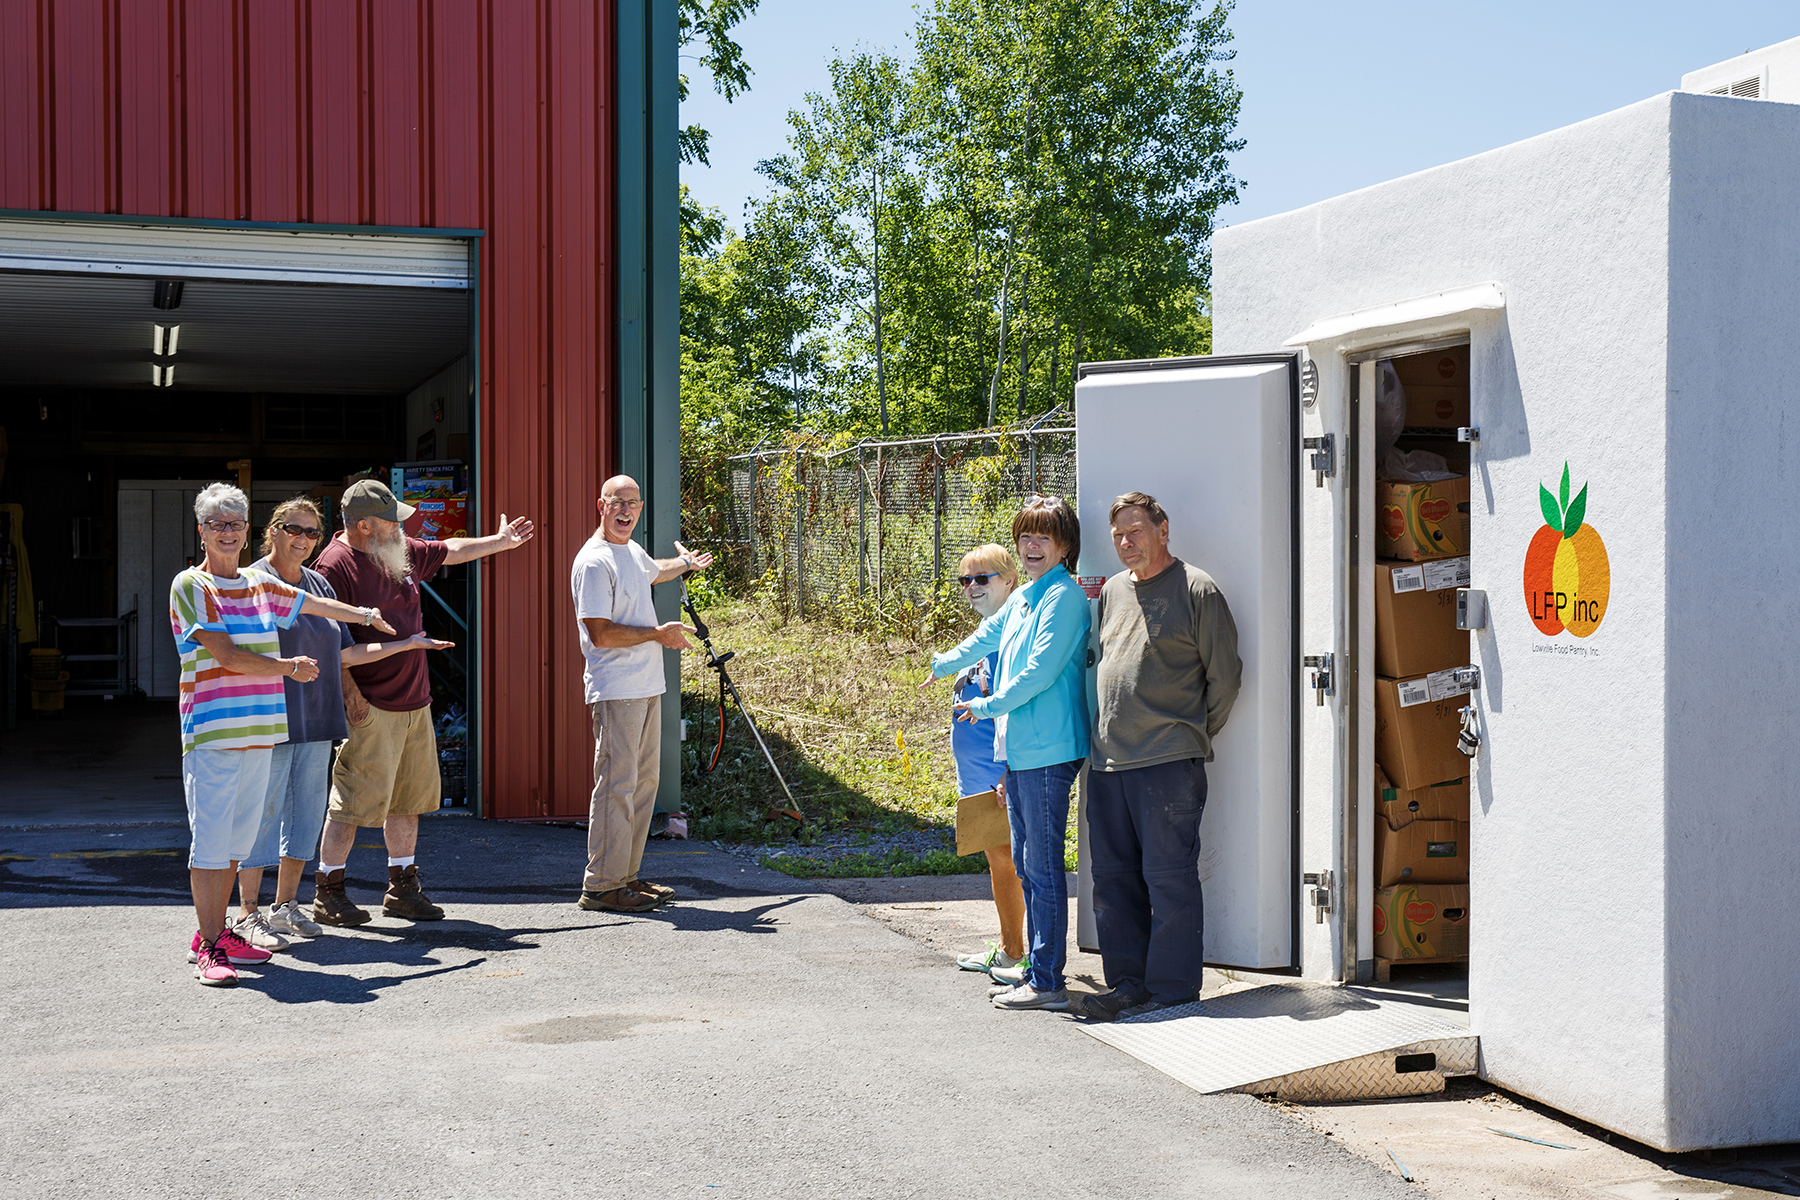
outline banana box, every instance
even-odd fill
[[[1374,954],[1390,960],[1462,957],[1468,955],[1469,891],[1467,885],[1441,884],[1404,884],[1377,889],[1374,893]]]
[[[1427,482],[1378,480],[1376,486],[1376,557],[1413,562],[1467,555],[1470,547],[1470,481],[1466,475],[1450,479]]]

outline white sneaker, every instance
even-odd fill
[[[277,934],[290,935],[306,938],[317,937],[322,931],[321,925],[310,919],[293,899],[274,906],[268,913],[267,922],[269,928]]]
[[[957,957],[956,964],[959,969],[969,971],[990,972],[996,968],[1006,969],[1018,966],[1022,960],[1009,957],[998,944],[990,942],[986,951],[961,955]]]
[[[1023,1010],[1040,1009],[1056,1011],[1067,1011],[1071,1005],[1067,992],[1061,989],[1043,992],[1037,991],[1028,985],[1022,985],[992,999],[993,1007],[1011,1010]]]
[[[1022,962],[1014,965],[1004,966],[996,966],[987,972],[996,983],[1016,986],[1023,985],[1026,968],[1026,964]]]
[[[288,939],[273,930],[265,914],[259,910],[240,917],[229,926],[246,942],[253,946],[270,951],[286,950],[290,944]]]

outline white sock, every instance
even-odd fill
[[[320,861],[319,870],[328,875],[334,872],[345,870],[347,864],[343,864],[331,865],[327,864],[321,859]]]
[[[388,864],[391,867],[396,867],[403,870],[407,867],[413,865],[415,860],[415,856],[408,856],[401,858],[389,857]]]

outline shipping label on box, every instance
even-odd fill
[[[1376,680],[1376,760],[1396,788],[1413,789],[1467,776],[1470,762],[1456,747],[1461,728],[1460,710],[1467,702],[1451,688],[1466,687],[1447,680],[1439,686],[1448,694],[1438,698],[1432,695],[1432,675],[1399,680],[1378,676]]]
[[[1456,588],[1468,584],[1469,557],[1463,557],[1420,563],[1407,563],[1383,560],[1377,562],[1375,588],[1376,666],[1377,674],[1396,678],[1427,673],[1469,663],[1469,632],[1456,627]]]
[[[1415,820],[1396,830],[1380,820],[1374,823],[1375,886],[1384,887],[1402,883],[1465,883],[1468,877],[1470,823],[1456,820]]]
[[[1462,477],[1421,483],[1393,480],[1377,480],[1376,556],[1413,562],[1467,555],[1469,550],[1469,477]]]
[[[1469,890],[1466,885],[1409,883],[1377,889],[1374,893],[1374,954],[1385,959],[1462,957],[1468,954],[1469,920]]]
[[[1395,786],[1378,764],[1375,769],[1375,792],[1377,821],[1386,823],[1389,828],[1399,830],[1417,820],[1449,820],[1467,822],[1470,816],[1470,787],[1468,777],[1414,789],[1403,789]]]

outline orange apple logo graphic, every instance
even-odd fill
[[[1524,595],[1532,621],[1541,632],[1553,636],[1566,630],[1580,639],[1591,635],[1603,620],[1610,595],[1610,565],[1603,540],[1593,527],[1584,523],[1588,492],[1586,484],[1571,500],[1569,467],[1566,462],[1558,495],[1540,484],[1540,502],[1546,524],[1536,532],[1528,548],[1523,569]]]

